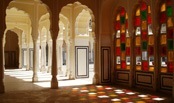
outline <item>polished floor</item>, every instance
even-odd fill
[[[62,76],[58,76],[59,89],[50,89],[50,83],[51,75],[48,73],[44,73],[40,72],[38,73],[39,81],[40,82],[33,83],[31,82],[32,78],[32,71],[26,71],[23,69],[16,69],[12,70],[5,70],[5,79],[4,77],[5,89],[6,93],[2,94],[0,94],[0,103],[173,103],[171,100],[170,96],[158,94],[150,94],[146,92],[140,92],[133,90],[126,89],[109,85],[91,85],[92,81],[92,79],[83,79],[71,80],[67,80],[67,77]],[[92,75],[92,73],[90,73],[90,78]]]

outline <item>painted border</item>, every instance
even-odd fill
[[[101,83],[111,83],[111,48],[108,46],[102,46],[101,49]],[[108,61],[107,59],[108,65],[107,69],[108,68],[109,69],[108,72],[108,78],[106,79],[104,78],[105,74],[105,70],[104,66],[105,68],[104,57],[104,51],[107,51]]]
[[[75,46],[75,74],[76,78],[79,78],[77,79],[82,78],[89,78],[89,46]],[[78,51],[79,49],[83,49],[86,50],[86,73],[88,74],[84,75],[79,75],[78,72],[78,64],[77,66],[78,60]]]

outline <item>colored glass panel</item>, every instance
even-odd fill
[[[150,14],[151,13],[151,9],[149,5],[148,7],[148,13]]]
[[[161,33],[166,33],[166,24],[164,22],[161,26],[160,34]]]
[[[161,72],[164,73],[168,72],[167,71],[167,68],[161,68]]]
[[[166,44],[167,43],[166,40],[166,35],[161,35],[161,44]]]
[[[130,38],[127,38],[126,41],[126,47],[130,47]]]
[[[141,9],[142,11],[147,9],[147,6],[145,2],[142,2],[141,5]]]
[[[147,22],[146,21],[142,21],[142,30],[147,30]]]
[[[168,71],[172,73],[173,73],[174,67],[174,63],[172,62],[168,62]]]
[[[136,66],[136,70],[141,70],[141,66]]]
[[[122,7],[120,11],[120,15],[123,16],[125,16],[125,9]]]
[[[149,55],[154,55],[154,49],[151,45],[150,47],[149,45],[148,50]]]
[[[167,16],[172,16],[172,11],[173,13],[172,8],[171,6],[167,6],[167,11],[166,9],[167,13]]]
[[[148,36],[147,33],[147,31],[142,31],[142,40],[147,40]]]
[[[119,47],[120,45],[120,39],[117,39],[116,42],[116,46]]]
[[[125,57],[125,52],[121,52],[121,59],[123,62],[126,58],[125,59],[126,55]]]
[[[138,7],[136,11],[136,16],[140,16],[140,9]]]
[[[151,15],[148,15],[148,24],[151,24],[152,22],[152,20]]]
[[[126,62],[125,61],[121,61],[121,67],[122,69],[126,69]]]
[[[142,20],[146,20],[147,18],[147,11],[141,11],[141,18]]]
[[[121,43],[121,51],[125,51],[125,43]]]
[[[169,39],[173,39],[174,38],[173,29],[168,29],[167,38]]]
[[[154,45],[154,36],[149,36],[148,45]]]
[[[119,21],[118,20],[115,24],[115,29],[118,30],[119,30],[121,26]]]
[[[140,26],[141,22],[141,21],[140,17],[135,17],[135,26]]]
[[[148,71],[149,70],[148,66],[148,62],[147,61],[143,61],[142,64],[142,68],[144,71]]]
[[[126,31],[125,26],[125,25],[121,25],[121,33],[125,33],[125,29]]]
[[[166,11],[166,4],[164,2],[161,7],[161,12],[162,12]]]
[[[126,40],[126,35],[125,34],[121,34],[121,42],[125,42]]]
[[[136,46],[140,46],[141,44],[141,37],[136,37]]]
[[[160,23],[165,23],[167,18],[166,13],[164,12],[162,12],[160,16]]]
[[[130,47],[126,47],[126,55],[129,56],[130,56]]]
[[[120,19],[120,14],[117,14],[116,21],[119,21]]]
[[[168,40],[168,50],[174,50],[174,44],[173,40]]]
[[[142,50],[147,50],[147,42],[145,41],[143,42],[142,43]]]
[[[141,53],[141,48],[140,47],[136,47],[135,51],[136,55],[140,55]]]
[[[160,52],[161,50],[161,56],[166,56],[167,54],[167,50],[166,46],[162,46]]]
[[[173,62],[174,60],[174,51],[169,51],[168,54],[168,60],[169,62]]]
[[[167,26],[169,27],[173,27],[173,24],[172,17],[169,17],[167,21]]]
[[[120,17],[120,23],[123,24],[125,23],[125,17]]]
[[[116,54],[118,57],[121,53],[120,47],[116,47]]]
[[[142,54],[142,60],[148,60],[147,57],[148,59],[147,55],[147,51],[143,51]]]

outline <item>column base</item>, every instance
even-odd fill
[[[5,93],[5,90],[3,82],[0,82],[0,94]]]
[[[39,77],[35,76],[32,78],[32,82],[38,82],[38,78]]]
[[[99,80],[97,74],[95,74],[93,78],[93,84],[95,85],[99,84]]]
[[[70,80],[75,80],[75,77],[74,76],[70,74],[69,77]]]
[[[57,78],[55,78],[53,77],[51,81],[51,89],[58,89],[58,82]]]

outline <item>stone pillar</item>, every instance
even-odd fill
[[[94,51],[94,71],[93,84],[99,84],[99,73],[98,75],[99,71],[98,73],[99,69],[98,71],[99,68],[97,64],[98,61],[100,61],[96,58],[99,56],[97,56],[99,52],[99,51],[95,37],[94,38],[93,46],[94,44],[93,48],[95,48]]]
[[[29,48],[27,43],[27,48],[25,49],[27,49],[26,62],[27,62],[26,69],[28,72],[30,70],[29,65]]]
[[[56,40],[57,42],[56,38],[53,38],[53,44],[52,51],[53,49],[52,54],[52,73],[51,86],[52,89],[57,89],[58,87],[57,73],[57,62],[56,49]]]
[[[4,83],[3,81],[4,77],[4,66],[3,63],[4,65],[3,60],[4,60],[3,57],[3,39],[4,38],[0,37],[0,94],[5,92]],[[2,35],[2,34],[1,33],[1,35]]]
[[[70,45],[70,50],[71,50],[69,54],[70,58],[70,63],[68,63],[72,66],[68,69],[70,70],[69,75],[69,79],[72,79],[70,80],[75,79],[75,48],[74,44],[75,46],[74,39],[72,39],[71,38],[70,43],[69,47]]]
[[[51,71],[51,69],[52,65],[51,67],[52,61],[52,43],[50,42],[48,42],[48,68],[47,73],[50,73]]]
[[[42,43],[41,46],[41,71],[44,72],[46,71],[46,43]]]
[[[34,46],[34,51],[33,64],[33,73],[32,82],[37,82],[38,80],[38,75],[39,61],[39,44],[37,40],[33,40]]]
[[[23,62],[24,57],[22,60],[22,46],[20,42],[19,47],[19,68],[22,69],[23,65],[22,66]]]
[[[66,50],[66,71],[65,76],[69,76],[70,72],[69,73],[70,69],[70,63],[69,65],[70,61],[70,43],[67,43]]]
[[[58,53],[56,54],[58,54],[57,59],[58,57],[58,63],[57,61],[58,65],[58,69],[59,75],[63,74],[62,67],[62,43],[63,45],[62,41],[59,41],[58,44],[57,48],[58,46],[58,51],[57,49]]]

